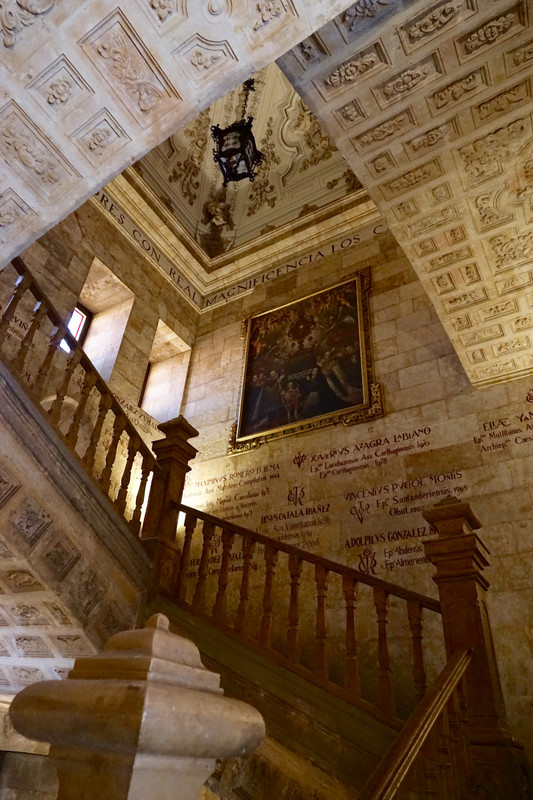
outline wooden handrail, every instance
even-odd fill
[[[367,574],[348,566],[333,561],[324,557],[271,538],[259,533],[183,504],[175,504],[180,511],[192,514],[198,519],[216,526],[233,531],[234,533],[264,546],[274,546],[278,551],[298,558],[313,565],[324,567],[327,571],[353,578],[358,582],[376,588],[380,588],[390,595],[394,596],[406,601],[415,603],[426,609],[441,614],[441,606],[439,601],[408,589]]]
[[[431,687],[420,701],[387,753],[368,780],[358,796],[358,800],[393,800],[402,782],[413,765],[424,744],[453,693],[460,683],[472,659],[471,649],[463,648],[455,653],[449,660],[440,674]]]
[[[12,260],[11,265],[19,277],[14,283],[11,297],[0,315],[0,349],[5,355],[6,366],[35,402],[37,406],[87,472],[93,477],[128,523],[134,534],[138,535],[141,527],[141,512],[150,475],[159,475],[160,469],[150,448],[142,439],[120,404],[79,344],[69,331],[62,317],[29,271],[21,257],[17,256]],[[18,348],[9,343],[9,327],[21,304],[25,303],[27,296],[32,300],[32,311],[27,313],[28,323]],[[83,455],[75,450],[80,441],[80,431],[83,420],[88,421],[89,397],[97,400],[96,419],[91,420],[92,429],[89,442]],[[75,385],[79,398],[67,431],[61,421],[67,410],[66,397]],[[103,444],[103,431],[108,415],[112,415],[112,429],[111,440],[106,450]],[[53,379],[55,358],[61,351],[67,363],[61,374]],[[30,380],[25,373],[26,365],[37,358],[38,373]],[[52,405],[47,413],[40,403],[46,398],[52,399]],[[118,451],[121,438],[126,450],[126,457],[121,456]],[[46,333],[42,330],[44,322],[53,328]],[[59,349],[63,340],[68,348],[68,352]],[[75,380],[75,372],[81,370],[82,378]],[[49,385],[52,379],[56,381],[55,388]]]

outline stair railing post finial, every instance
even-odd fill
[[[156,467],[152,480],[142,532],[142,541],[153,562],[155,574],[156,585],[165,590],[172,591],[178,574],[180,553],[175,543],[179,511],[178,507],[181,502],[186,474],[191,468],[189,463],[196,456],[197,450],[187,440],[198,435],[198,431],[181,415],[158,426],[165,437],[154,442],[152,446],[156,459]]]
[[[493,642],[486,597],[489,584],[483,572],[489,564],[489,551],[475,532],[482,525],[468,503],[451,496],[423,512],[423,516],[438,533],[437,537],[424,542],[425,555],[437,569],[433,579],[439,588],[446,653],[448,659],[463,647],[471,648],[472,661],[465,675],[470,741],[476,749],[484,770],[497,770],[500,775],[503,770],[509,780],[510,796],[514,796],[518,781],[523,780],[523,748],[514,740],[507,727],[503,696]]]

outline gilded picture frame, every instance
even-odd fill
[[[369,420],[383,415],[381,388],[374,382],[370,342],[368,298],[371,288],[370,267],[340,283],[274,309],[249,316],[243,320],[243,334],[245,338],[245,356],[238,419],[232,430],[228,451],[230,455],[251,450],[272,439],[334,424],[350,425]]]

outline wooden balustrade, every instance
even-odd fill
[[[401,732],[358,796],[359,800],[422,800],[429,797],[439,800],[461,800],[473,795],[474,770],[470,753],[467,705],[463,684],[463,678],[472,660],[472,652],[464,647],[454,654],[406,723]]]
[[[0,356],[8,368],[41,410],[45,410],[48,421],[115,505],[136,536],[140,533],[143,507],[149,478],[160,473],[155,458],[149,447],[145,444],[113,395],[78,343],[67,330],[64,322],[33,279],[20,258],[16,258],[2,271],[2,288],[5,292],[8,286],[7,279],[12,276],[10,294],[0,317]]]
[[[186,517],[177,542],[181,549],[180,563],[175,582],[169,593],[170,597],[196,614],[211,620],[228,634],[260,648],[292,671],[390,721],[397,719],[394,698],[395,668],[411,664],[410,694],[414,704],[424,690],[427,681],[422,642],[424,614],[440,614],[440,605],[437,601],[345,566],[180,504],[175,505]],[[367,642],[374,642],[376,663],[362,671],[359,662],[359,629]],[[389,619],[393,612],[395,622],[392,649]],[[334,603],[338,606],[334,625],[331,617]],[[372,673],[373,687],[368,685],[368,673]]]

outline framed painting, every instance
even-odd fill
[[[247,317],[243,325],[245,340],[245,362],[238,421],[233,427],[228,452],[234,454],[250,450],[271,439],[333,424],[353,424],[381,416],[383,412],[380,387],[373,382],[368,309],[368,296],[371,287],[369,267],[342,283],[269,311]]]

